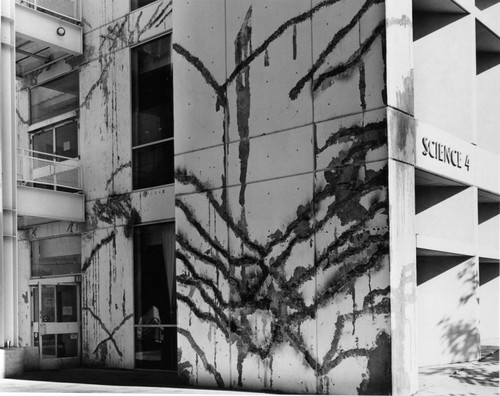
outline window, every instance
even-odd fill
[[[71,120],[63,123],[53,125],[33,133],[31,137],[31,142],[32,150],[39,152],[71,158],[77,158],[79,154],[78,141],[78,122],[75,120]],[[47,157],[47,159],[52,158],[52,156],[44,156],[37,153],[37,157],[42,158]]]
[[[77,109],[79,105],[79,89],[78,72],[73,72],[33,88],[30,90],[31,110],[31,115],[30,119],[32,124],[40,122],[68,112]]]
[[[176,290],[175,285],[175,228],[173,223],[168,223],[140,226],[134,229],[135,325],[135,356],[136,368],[149,368],[171,370],[177,370]]]
[[[137,9],[154,2],[155,0],[132,0],[131,3],[131,10],[133,10]]]
[[[77,274],[81,272],[81,236],[68,236],[46,239],[32,241],[31,246],[32,257],[31,264],[31,276],[36,277]]]
[[[133,188],[139,189],[174,183],[173,111],[173,92],[171,54],[171,34],[142,45],[132,50],[132,90],[133,94],[132,101],[133,110],[132,115],[133,124],[132,130]]]

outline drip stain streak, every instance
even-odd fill
[[[359,86],[361,105],[362,110],[365,111],[366,109],[366,75],[365,66],[363,62],[360,62],[359,67]]]
[[[112,231],[107,237],[103,239],[92,249],[91,253],[88,258],[84,261],[82,268],[82,273],[83,273],[89,268],[92,263],[95,256],[97,255],[101,248],[102,248],[110,243],[115,243],[116,233],[115,231]]]
[[[249,124],[251,97],[250,88],[250,64],[237,75],[235,84],[237,99],[236,98],[237,110],[237,124],[240,141],[239,146],[240,172],[240,182],[241,184],[239,196],[239,202],[241,206],[241,227],[246,230],[245,207],[245,196],[248,161],[250,149],[249,130]],[[252,51],[252,43],[251,39],[252,31],[251,21],[252,13],[252,7],[250,7],[247,12],[245,19],[235,41],[235,63],[240,64]]]
[[[293,27],[292,44],[292,48],[293,54],[292,56],[293,60],[296,60],[297,56],[297,27],[296,23]]]

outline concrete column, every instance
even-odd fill
[[[2,321],[0,332],[0,341],[2,346],[17,346],[17,309],[16,292],[17,284],[16,243],[17,220],[16,207],[16,166],[15,127],[15,33],[14,22],[15,4],[13,0],[2,0],[0,8],[1,16],[0,29],[1,27],[0,86],[1,151],[2,195],[2,218],[0,232],[2,236],[1,248],[2,258],[2,269],[0,273],[1,299],[0,306]]]
[[[386,24],[386,65],[388,118],[389,178],[388,183],[389,195],[390,263],[392,372],[392,393],[398,395],[414,394],[418,387],[418,368],[416,362],[416,279],[415,199],[415,181],[414,177],[415,151],[414,88],[413,57],[412,0],[385,0]]]

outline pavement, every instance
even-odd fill
[[[61,394],[77,394],[82,393],[105,394],[111,393],[118,394],[162,394],[173,395],[196,394],[224,394],[241,396],[242,392],[182,387],[178,384],[176,374],[162,371],[97,369],[93,368],[73,368],[67,369],[25,372],[23,376],[16,378],[0,379],[0,395],[33,395],[33,393],[50,394],[56,393]],[[263,395],[260,393],[244,392],[245,395]]]
[[[474,395],[481,396],[488,396],[499,395],[499,350],[495,348],[486,353],[482,353],[483,358],[476,362],[461,363],[427,367],[419,369],[419,389],[416,395],[421,396],[470,396]]]
[[[80,368],[71,369],[28,372],[19,378],[0,379],[0,395],[13,394],[17,395],[39,393],[45,393],[76,394],[83,393],[106,394],[110,393],[121,394],[169,394],[174,395],[193,394],[262,395],[262,393],[240,392],[193,388],[185,388],[178,384],[175,375],[162,372],[114,370],[106,369]],[[415,396],[488,396],[499,395],[499,351],[495,348],[485,354],[481,361],[426,367],[419,370],[419,390]]]

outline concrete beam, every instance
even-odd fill
[[[84,201],[84,195],[22,186],[18,186],[18,216],[30,216],[43,218],[56,221],[64,220],[69,221],[82,222],[85,220]]]
[[[458,242],[454,240],[447,239],[428,236],[417,234],[416,237],[417,242],[416,244],[417,248],[440,252],[450,253],[458,255],[471,256],[475,256],[475,247],[473,243],[468,244],[462,241]]]

